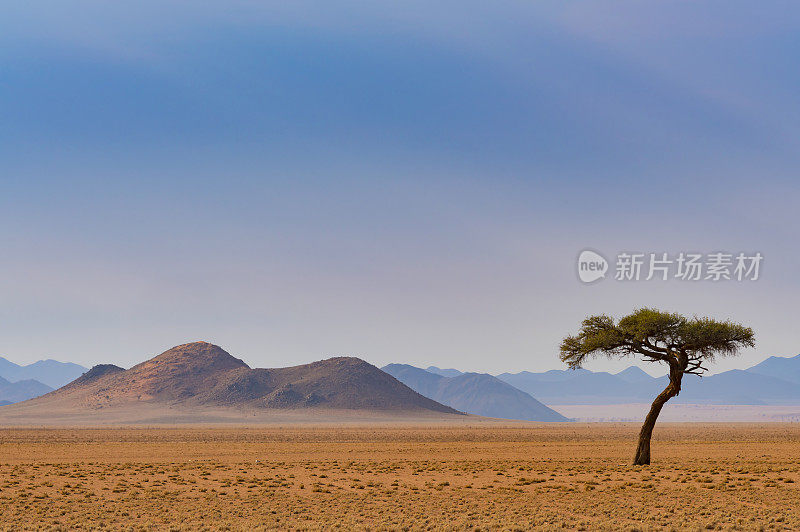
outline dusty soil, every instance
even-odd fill
[[[753,423],[776,422],[800,422],[800,405],[721,405],[668,403],[658,418],[662,422],[748,422]],[[591,405],[548,405],[568,418],[583,422],[641,422],[651,407],[651,403],[630,403],[628,404]]]
[[[51,429],[0,428],[0,527],[7,529],[34,528],[182,529],[245,530],[262,528],[299,529],[500,529],[504,530],[557,529],[695,530],[700,529],[800,529],[800,425],[774,424],[666,425],[657,426],[652,466],[639,468],[629,465],[638,426],[629,424],[569,424],[500,426],[266,427]]]

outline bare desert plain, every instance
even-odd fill
[[[459,424],[370,424],[328,425],[72,428],[0,428],[0,520],[3,529],[248,530],[256,529],[487,530],[571,529],[585,530],[800,530],[800,424],[662,424],[657,427],[653,443],[653,465],[641,467],[630,466],[638,424],[547,424],[471,423]]]

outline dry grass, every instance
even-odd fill
[[[716,529],[800,529],[800,425],[659,425],[654,448],[654,465],[646,468],[629,466],[637,428],[633,425],[561,425],[513,427],[256,428],[154,429],[0,429],[0,523],[6,528],[211,529],[293,528],[390,529],[596,529],[659,530]]]

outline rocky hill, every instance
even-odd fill
[[[319,408],[323,409],[395,411],[413,412],[424,411],[458,415],[456,410],[421,395],[377,368],[357,358],[339,357],[293,367],[266,369],[253,369],[218,346],[204,342],[195,342],[175,347],[127,370],[109,364],[96,366],[66,386],[40,397],[7,407],[11,409],[16,407],[29,411],[54,407],[79,411],[132,407],[138,404],[161,405],[197,410],[202,408],[279,409]]]

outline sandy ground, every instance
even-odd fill
[[[77,408],[73,405],[49,405],[45,408],[33,401],[0,406],[0,426],[67,426],[114,426],[125,425],[158,426],[177,424],[209,424],[254,425],[342,423],[385,424],[407,423],[457,425],[483,423],[507,423],[507,420],[494,420],[471,415],[445,414],[423,410],[401,411],[338,410],[326,408],[282,409],[205,408],[142,402],[103,408]],[[713,405],[683,404],[667,403],[659,417],[659,422],[800,422],[800,406]],[[581,422],[628,422],[641,423],[650,407],[649,403],[634,404],[588,405],[547,405],[566,417]]]
[[[630,466],[638,424],[571,424],[411,426],[311,426],[199,428],[0,429],[0,521],[2,528],[218,530],[283,529],[499,530],[558,529],[601,530],[800,529],[800,424],[661,424],[656,430],[651,467]]]
[[[770,405],[716,405],[694,404],[673,404],[667,403],[659,417],[659,421],[676,422],[800,422],[800,406]],[[568,418],[586,422],[641,422],[650,408],[651,404],[639,404],[587,405],[547,405]]]
[[[333,424],[337,426],[343,424],[434,424],[441,425],[471,423],[496,422],[490,419],[462,414],[446,414],[424,410],[398,411],[341,410],[326,408],[276,409],[261,409],[197,407],[142,402],[105,408],[77,408],[69,404],[61,409],[57,406],[44,408],[32,400],[0,407],[0,427],[18,427],[132,426],[207,425],[234,425],[238,426],[257,425],[308,425]]]

